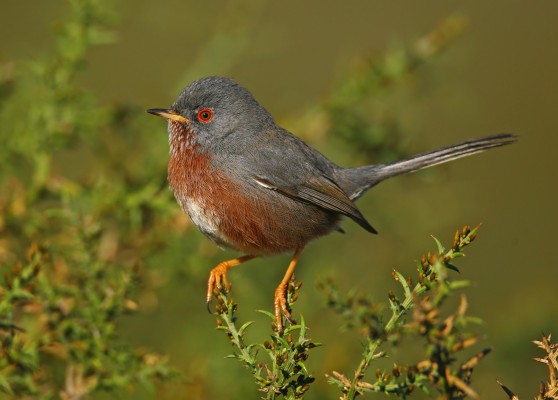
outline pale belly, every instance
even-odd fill
[[[186,213],[190,218],[193,224],[207,237],[221,247],[225,247],[236,248],[225,236],[219,229],[219,227],[221,220],[217,214],[209,209],[202,202],[197,202],[190,198],[186,199],[179,199],[179,202]]]

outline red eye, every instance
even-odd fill
[[[203,108],[198,111],[197,116],[198,120],[203,123],[209,123],[213,118],[213,114],[214,116],[213,110],[209,108]]]

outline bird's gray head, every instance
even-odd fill
[[[273,122],[271,115],[257,102],[249,91],[229,78],[223,77],[207,77],[195,81],[188,85],[180,94],[170,109],[152,109],[147,111],[169,119],[169,130],[171,145],[174,139],[181,139],[173,136],[187,135],[189,144],[204,147],[210,147],[231,145],[235,142],[249,139]]]

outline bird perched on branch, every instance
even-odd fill
[[[208,282],[207,303],[211,301],[215,289],[227,284],[227,270],[256,257],[288,252],[293,255],[284,277],[275,291],[274,304],[278,332],[283,330],[281,313],[291,321],[286,299],[286,291],[301,252],[310,241],[336,230],[342,217],[349,217],[370,233],[378,233],[355,206],[355,201],[373,186],[388,178],[450,161],[489,149],[513,143],[517,139],[511,134],[499,134],[463,142],[390,163],[348,168],[339,167],[306,143],[278,125],[268,111],[256,101],[249,91],[227,77],[207,77],[193,82],[184,89],[170,108],[149,109],[150,113],[166,118],[168,122],[170,157],[168,168],[168,181],[177,201],[202,233],[218,245],[242,252],[243,256],[222,262],[212,269]]]

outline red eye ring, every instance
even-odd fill
[[[212,109],[210,108],[203,108],[198,111],[197,116],[198,120],[202,123],[210,123],[213,118],[214,113]]]

